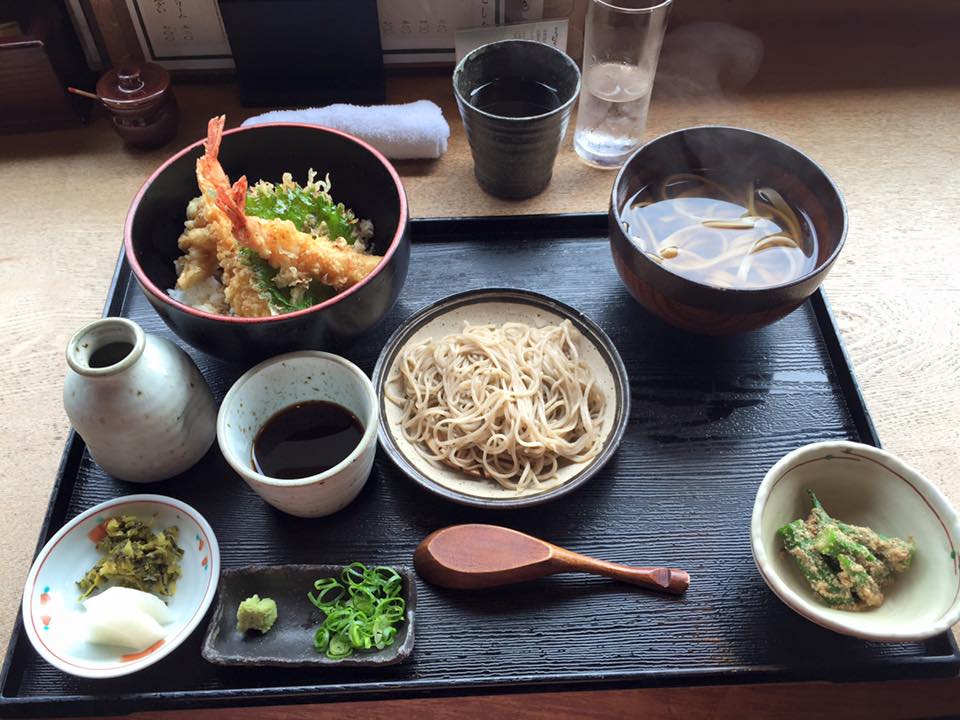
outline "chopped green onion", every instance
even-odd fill
[[[406,606],[402,593],[403,577],[393,568],[379,566],[370,569],[361,563],[353,563],[344,568],[339,578],[319,578],[314,584],[315,593],[307,592],[309,601],[324,613],[325,619],[314,635],[314,648],[332,659],[342,659],[350,656],[356,651],[380,650],[393,644],[398,634],[397,625],[403,622]]]
[[[348,657],[353,654],[353,649],[348,640],[343,639],[339,634],[331,638],[325,654],[332,659],[342,659]]]
[[[316,630],[314,638],[314,647],[319,652],[323,652],[327,650],[331,637],[330,631],[322,626]]]

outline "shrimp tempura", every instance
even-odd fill
[[[177,260],[177,289],[186,290],[212,276],[221,268],[225,300],[237,316],[264,316],[274,314],[269,299],[258,285],[255,272],[239,251],[243,248],[251,249],[277,271],[274,280],[278,287],[307,287],[313,279],[339,291],[358,283],[374,269],[383,258],[359,251],[342,239],[319,238],[300,231],[288,220],[253,217],[245,214],[247,182],[245,175],[232,185],[218,158],[226,116],[219,116],[209,120],[203,155],[197,160],[196,173],[201,195],[188,205],[186,228],[179,240],[179,247],[185,254]]]
[[[298,230],[291,221],[279,219],[264,219],[246,215],[244,211],[247,182],[244,176],[231,188],[227,177],[216,158],[223,127],[222,118],[211,120],[208,128],[207,151],[201,162],[205,162],[204,175],[211,183],[216,191],[215,201],[217,206],[232,222],[235,240],[242,245],[253,250],[283,276],[291,274],[317,280],[338,290],[347,288],[361,281],[375,268],[382,258],[378,256],[361,253],[344,241],[318,238]]]

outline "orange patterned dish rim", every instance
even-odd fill
[[[65,672],[85,677],[114,677],[131,673],[158,661],[168,654],[193,632],[212,602],[219,578],[219,546],[212,529],[200,513],[186,503],[166,496],[147,494],[140,494],[121,497],[101,503],[84,511],[63,525],[43,547],[32,566],[25,585],[22,607],[24,627],[31,642],[43,658]],[[189,519],[196,528],[198,551],[203,553],[200,563],[206,579],[200,602],[191,615],[174,633],[141,651],[120,655],[117,662],[87,664],[65,656],[45,642],[41,625],[45,631],[51,622],[51,615],[44,613],[42,619],[34,607],[34,599],[38,597],[38,584],[43,567],[63,541],[80,533],[92,542],[97,542],[97,529],[103,526],[101,516],[127,506],[145,504],[169,508]],[[46,604],[42,596],[49,598],[48,590],[44,587],[39,600],[41,606]],[[90,525],[88,520],[94,520],[96,524]]]

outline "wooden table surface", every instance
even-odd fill
[[[828,171],[845,194],[851,220],[847,246],[825,284],[872,415],[885,446],[937,482],[956,505],[960,505],[960,263],[956,249],[960,242],[960,83],[937,59],[956,58],[956,36],[934,24],[922,30],[889,26],[868,42],[861,38],[832,57],[787,55],[767,36],[768,59],[751,92],[653,99],[647,136],[694,124],[730,124],[769,132],[805,151]],[[0,477],[5,494],[0,539],[0,638],[9,638],[68,427],[60,396],[65,369],[63,350],[71,333],[100,314],[120,246],[124,216],[137,187],[168,153],[201,136],[207,117],[225,111],[231,127],[251,113],[237,104],[235,86],[225,85],[178,85],[183,118],[177,139],[164,151],[138,152],[124,149],[101,114],[85,129],[0,138],[0,196],[3,200],[3,236],[0,242],[0,326],[9,350],[0,381]],[[496,697],[466,701],[445,699],[362,704],[359,717],[390,717],[410,711],[425,717],[467,717],[483,711],[534,718],[563,714],[604,717],[656,712],[673,717],[736,717],[748,713],[787,718],[801,712],[814,718],[841,710],[847,718],[952,715],[960,708],[960,679],[840,685],[826,683]],[[414,217],[595,211],[605,210],[614,174],[588,168],[577,160],[568,135],[559,155],[552,184],[541,196],[522,202],[502,202],[483,194],[472,177],[472,161],[445,75],[392,77],[388,97],[393,102],[429,97],[439,102],[453,129],[447,154],[439,161],[398,162]],[[262,711],[210,711],[204,717],[332,717],[344,708],[313,706]],[[803,74],[785,73],[789,63],[806,64]],[[915,82],[905,82],[905,63],[916,69]]]

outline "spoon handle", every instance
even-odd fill
[[[688,573],[679,569],[659,567],[635,567],[601,560],[570,551],[553,545],[553,562],[558,569],[564,571],[577,571],[600,575],[649,589],[677,595],[684,593],[689,585],[690,578]]]

